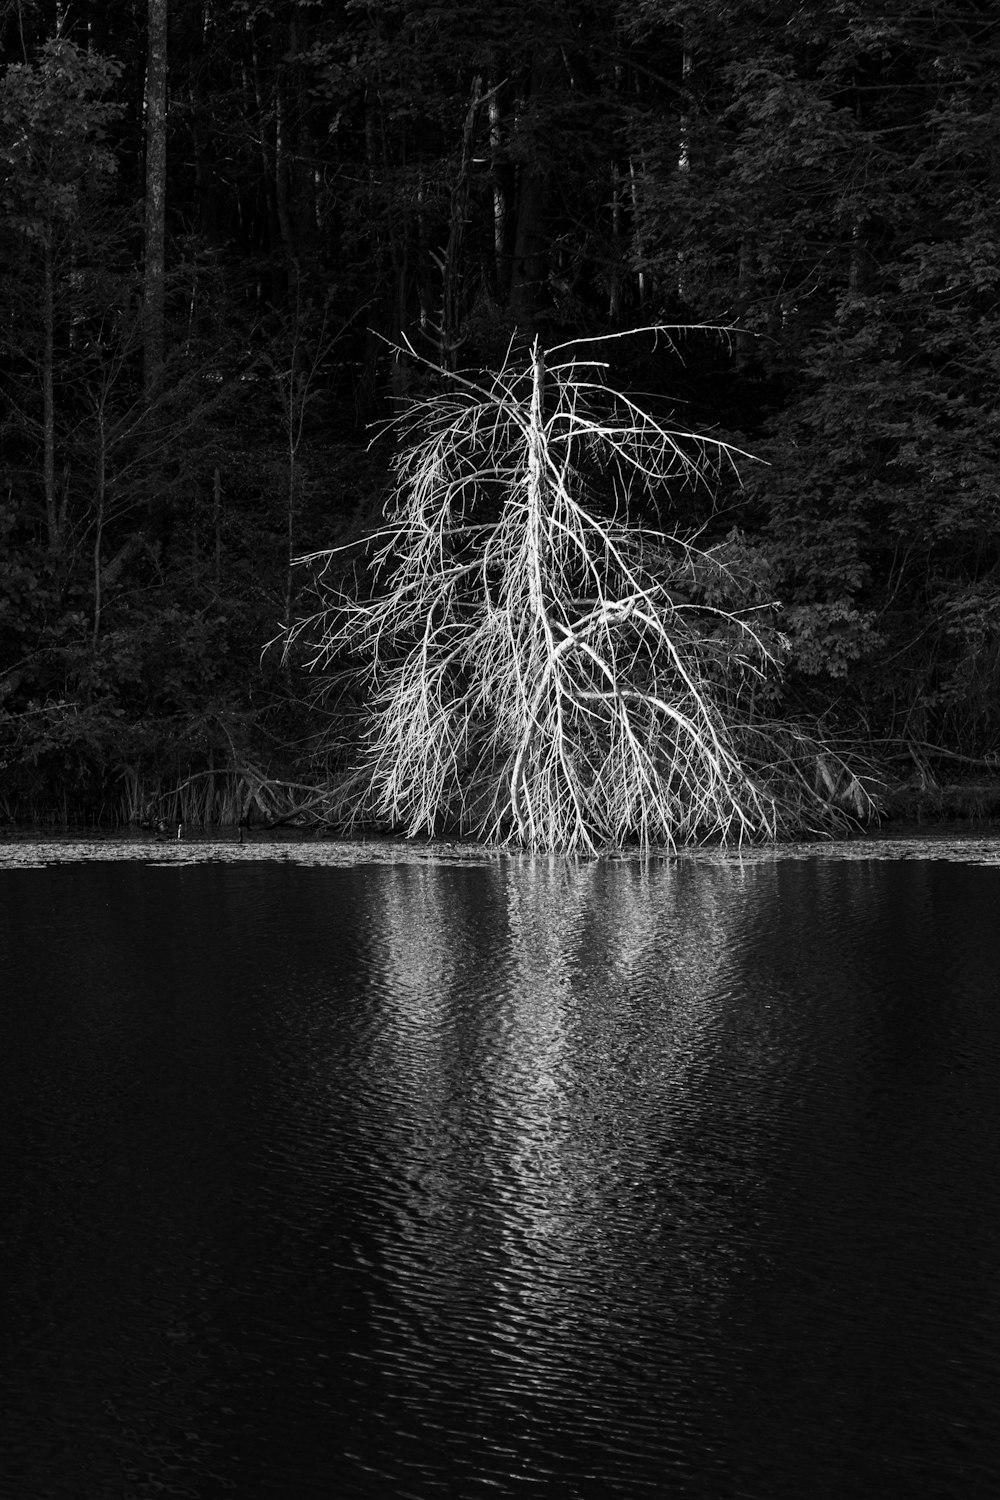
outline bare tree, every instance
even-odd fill
[[[447,388],[411,408],[384,528],[369,544],[366,574],[347,586],[331,582],[319,610],[291,633],[310,645],[317,667],[357,661],[366,711],[362,763],[354,784],[359,816],[417,833],[449,829],[532,848],[590,853],[628,841],[669,847],[713,836],[735,842],[837,822],[816,770],[831,765],[828,752],[789,726],[770,725],[761,711],[761,686],[776,666],[781,641],[770,614],[728,570],[724,556],[677,531],[640,526],[629,513],[643,490],[649,502],[669,507],[679,486],[709,484],[718,469],[744,456],[720,441],[673,429],[603,384],[601,365],[547,355],[536,340],[526,369],[511,362],[488,383],[452,376]],[[337,549],[310,558],[331,577],[341,555]]]

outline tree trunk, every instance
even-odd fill
[[[165,266],[166,139],[167,23],[168,0],[148,0],[148,49],[146,85],[145,251],[143,325],[145,395],[148,402],[154,398],[160,380],[164,355]]]
[[[311,126],[310,95],[302,58],[310,53],[311,31],[305,18],[296,7],[289,17],[287,91],[291,153],[290,164],[294,238],[297,266],[314,262],[319,249],[321,229],[320,200],[320,156]]]
[[[512,164],[504,158],[504,148],[500,94],[504,84],[499,75],[499,67],[495,64],[488,82],[489,133],[493,196],[493,226],[495,269],[495,292],[497,301],[501,303],[506,300],[511,286],[512,264],[511,205],[513,196],[514,174]]]
[[[96,649],[101,627],[103,602],[102,575],[102,551],[106,504],[107,479],[106,464],[106,436],[103,410],[98,417],[96,492],[96,508],[92,562],[94,595],[92,625],[92,647]]]
[[[755,238],[751,231],[747,231],[740,236],[737,281],[737,320],[744,320],[753,293],[756,252]],[[744,367],[755,353],[755,339],[744,327],[737,327],[734,342],[737,368]]]
[[[275,207],[287,274],[290,298],[294,298],[299,279],[299,268],[289,204],[289,180],[291,172],[289,144],[288,97],[287,63],[279,63],[276,68],[274,87],[275,114],[274,131],[274,161]],[[275,52],[279,57],[281,52],[280,38],[275,35]],[[290,40],[294,40],[294,31]]]
[[[42,374],[43,396],[43,479],[49,552],[57,556],[61,550],[61,530],[55,490],[55,409],[54,386],[54,355],[55,301],[52,232],[51,225],[46,232],[44,244],[43,323],[43,351]]]
[[[683,180],[689,177],[691,169],[691,101],[689,93],[689,81],[693,66],[693,55],[689,39],[687,23],[685,21],[682,45],[681,72],[682,109],[680,113],[677,164],[677,171]],[[677,275],[676,290],[679,301],[684,304],[687,292],[685,260],[683,251],[677,251]]]
[[[445,368],[454,369],[459,342],[461,269],[460,255],[468,211],[470,175],[475,133],[482,91],[482,77],[478,74],[474,80],[463,129],[462,148],[458,172],[451,191],[448,240],[442,254],[436,257],[441,276],[441,304],[440,323],[437,329],[439,363]]]
[[[206,83],[206,53],[211,15],[210,0],[201,5],[200,24],[193,28],[188,57],[191,144],[193,149],[199,226],[202,234],[213,248],[223,243],[221,194],[222,188],[216,166],[216,159],[210,130],[212,102]]]
[[[526,332],[534,329],[541,289],[546,280],[547,248],[544,226],[547,192],[543,169],[528,161],[521,168],[510,297],[511,310],[519,326]]]
[[[548,261],[548,244],[546,224],[549,195],[549,169],[547,156],[543,153],[537,119],[552,96],[561,61],[560,57],[550,53],[535,57],[531,65],[529,86],[524,104],[526,114],[535,113],[535,141],[530,141],[518,171],[518,188],[510,299],[510,308],[522,332],[533,332],[542,290],[547,281]]]
[[[261,200],[261,221],[268,265],[271,301],[277,305],[283,304],[287,293],[284,257],[278,255],[280,232],[276,204],[276,188],[269,136],[269,107],[265,98],[261,62],[257,41],[253,38],[251,55],[252,71],[248,76],[248,82],[252,82],[253,96],[256,109],[256,136],[260,154],[261,170],[259,189]]]

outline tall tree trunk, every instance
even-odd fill
[[[541,288],[546,279],[547,259],[547,245],[544,228],[547,195],[544,169],[532,163],[526,163],[522,168],[519,189],[510,301],[511,310],[523,331],[534,329]]]
[[[513,241],[512,236],[512,205],[514,181],[514,170],[512,164],[504,158],[504,146],[501,101],[501,93],[504,83],[500,76],[499,64],[495,60],[488,82],[489,133],[493,196],[493,220],[495,267],[495,292],[498,303],[503,303],[509,295],[511,286]]]
[[[534,134],[536,139],[525,153],[518,171],[518,188],[509,307],[523,332],[533,332],[542,290],[547,281],[548,261],[547,211],[549,200],[549,162],[536,137],[540,134],[538,120],[552,98],[562,61],[561,56],[551,51],[539,51],[532,60],[524,110],[535,113]]]
[[[291,170],[289,143],[288,98],[289,88],[287,63],[277,61],[274,82],[274,161],[275,207],[286,269],[290,300],[294,299],[299,280],[299,267],[289,205],[289,181]],[[282,51],[281,38],[276,25],[274,41],[275,57],[280,58]],[[289,41],[294,43],[295,34],[294,23]]]
[[[681,91],[683,100],[679,123],[677,170],[682,179],[688,179],[691,169],[691,99],[689,93],[689,81],[693,66],[693,54],[689,38],[688,22],[684,22],[683,31],[681,65]],[[685,260],[683,251],[678,251],[676,292],[681,303],[685,302],[687,289]]]
[[[481,101],[482,75],[475,75],[463,129],[461,156],[457,174],[451,192],[448,240],[442,253],[435,257],[441,274],[441,306],[440,323],[437,329],[439,363],[446,368],[453,370],[459,341],[461,268],[460,255],[468,210],[470,176],[476,126]]]
[[[434,319],[433,270],[435,253],[431,241],[431,205],[426,176],[421,168],[417,191],[416,227],[417,247],[417,273],[416,278],[420,325],[421,331],[428,338],[432,337],[432,327]]]
[[[310,96],[302,58],[310,52],[311,32],[307,19],[295,7],[289,17],[287,91],[291,148],[291,193],[296,264],[300,267],[314,261],[319,246],[320,224],[320,186],[319,155],[310,122]]]
[[[146,95],[145,251],[143,325],[145,395],[148,401],[154,398],[160,380],[164,356],[166,154],[166,104],[168,0],[147,0],[148,44]]]
[[[642,219],[644,207],[640,183],[645,184],[646,174],[644,161],[637,162],[635,155],[630,155],[628,164],[630,201],[633,227],[633,237],[632,256],[637,267],[636,276],[637,297],[640,306],[646,305],[650,294],[650,278],[645,266],[646,247],[642,231]]]
[[[46,230],[44,244],[42,387],[43,391],[43,480],[49,552],[56,556],[60,551],[62,541],[55,487],[55,406],[54,383],[55,333],[55,278],[51,224]]]
[[[209,44],[211,13],[211,0],[203,0],[200,11],[200,24],[192,27],[188,56],[191,143],[193,147],[198,211],[198,223],[202,234],[212,247],[222,244],[221,185],[216,167],[215,153],[207,124],[211,118],[212,102],[206,83],[206,54]]]
[[[269,273],[271,301],[277,305],[282,304],[287,292],[284,256],[279,257],[277,248],[280,240],[280,230],[277,213],[275,176],[271,156],[269,118],[269,106],[265,97],[260,54],[256,38],[252,35],[252,73],[248,78],[252,83],[256,112],[256,134],[260,152],[261,168],[259,187],[261,194],[262,222]]]
[[[755,236],[748,230],[740,236],[737,281],[737,320],[741,322],[746,316],[748,306],[753,292],[756,257]],[[737,327],[734,343],[737,367],[745,366],[754,354],[755,339],[744,327]]]
[[[107,438],[104,409],[98,411],[95,489],[95,519],[92,562],[93,566],[93,585],[94,595],[92,625],[92,647],[96,649],[101,629],[103,602],[102,558],[103,535],[106,511],[107,487]]]

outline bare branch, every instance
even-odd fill
[[[721,441],[674,429],[603,386],[591,361],[551,365],[537,342],[525,367],[509,360],[486,384],[423,362],[447,380],[443,391],[414,403],[401,421],[404,440],[383,525],[367,542],[365,587],[339,588],[318,577],[319,608],[290,632],[320,669],[351,662],[365,711],[360,767],[352,785],[356,816],[418,834],[452,828],[468,835],[535,848],[590,853],[629,842],[670,847],[710,838],[733,842],[833,827],[864,807],[860,785],[838,757],[792,726],[768,724],[756,715],[757,687],[778,671],[782,646],[769,606],[738,604],[749,592],[713,552],[675,530],[642,528],[629,519],[630,503],[640,489],[668,508],[679,485],[712,485],[717,468],[746,456]],[[307,558],[328,565],[343,548]]]

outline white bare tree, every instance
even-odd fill
[[[714,837],[733,843],[829,825],[842,815],[827,796],[831,753],[788,725],[773,725],[758,711],[762,684],[775,667],[780,641],[769,607],[740,607],[743,592],[718,551],[676,531],[639,525],[632,517],[640,491],[664,515],[679,486],[711,484],[720,467],[745,456],[720,441],[674,429],[605,385],[602,365],[543,350],[536,340],[526,366],[513,361],[486,382],[448,374],[444,388],[408,410],[384,526],[365,542],[363,564],[344,580],[344,548],[312,554],[321,606],[292,630],[315,667],[354,661],[367,707],[360,764],[352,783],[357,815],[418,834],[453,831],[536,849],[589,853],[629,843],[671,847]],[[859,785],[834,756],[839,802],[863,799]]]

